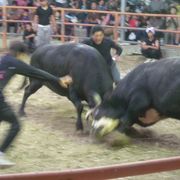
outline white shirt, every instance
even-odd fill
[[[0,6],[7,5],[8,5],[8,4],[7,0],[0,0]]]
[[[63,4],[67,3],[67,0],[56,0],[56,2]]]

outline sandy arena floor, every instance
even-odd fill
[[[26,112],[28,117],[21,118],[22,130],[18,137],[9,150],[7,154],[10,159],[14,161],[17,164],[11,168],[0,170],[0,174],[11,173],[32,172],[43,171],[60,170],[72,168],[81,168],[115,164],[160,158],[180,155],[180,122],[171,119],[160,122],[149,128],[141,128],[137,126],[135,127],[139,132],[140,137],[135,135],[132,142],[128,147],[112,147],[107,142],[103,143],[98,143],[89,136],[87,135],[78,134],[75,130],[75,123],[76,115],[75,110],[71,103],[66,98],[58,96],[45,87],[42,87],[36,94],[32,95],[27,103]],[[20,105],[23,94],[23,90],[17,92],[17,88],[22,81],[22,77],[16,76],[11,82],[6,89],[5,93],[8,101],[13,107],[16,113]],[[155,180],[160,178],[164,180],[180,180],[180,171],[171,171],[173,172],[160,173],[149,175],[127,178],[122,179],[139,180]],[[142,59],[136,56],[122,57],[122,58],[119,64],[123,76],[133,68],[144,61]],[[3,122],[0,127],[0,138],[9,126]]]

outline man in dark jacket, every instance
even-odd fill
[[[0,167],[12,165],[14,164],[5,158],[4,153],[8,148],[20,130],[20,124],[18,119],[15,114],[12,110],[10,106],[6,103],[3,93],[3,90],[11,78],[16,74],[18,74],[30,77],[39,79],[43,81],[48,81],[58,83],[56,84],[66,88],[68,84],[72,83],[71,82],[70,77],[67,76],[60,79],[46,72],[33,67],[26,64],[22,62],[18,59],[21,55],[26,53],[27,50],[26,45],[20,42],[15,42],[10,45],[10,49],[8,53],[0,58],[0,123],[1,121],[5,121],[10,124],[10,128],[5,138],[0,146]]]
[[[113,41],[111,39],[104,37],[104,31],[102,27],[100,26],[94,26],[91,31],[91,37],[83,41],[82,43],[86,44],[93,47],[99,51],[100,53],[104,58],[109,67],[110,67],[113,79],[116,84],[117,84],[120,79],[120,74],[115,61],[112,58],[111,53],[111,49],[115,49],[116,51],[116,55],[119,56],[120,56],[122,52],[122,48]]]

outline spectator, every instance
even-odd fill
[[[88,24],[94,24],[94,25],[98,24],[98,17],[96,13],[89,13],[87,17],[86,22]],[[87,36],[90,36],[91,28],[93,27],[89,26],[87,28]]]
[[[100,0],[98,3],[98,8],[96,9],[104,11],[108,9],[107,8],[104,0]]]
[[[129,24],[129,27],[134,28],[138,27],[139,23],[138,18],[137,16],[134,16],[130,17],[128,24]],[[135,41],[137,37],[136,38],[137,34],[136,36],[136,31],[132,30],[129,30],[128,33],[128,40],[133,41]]]
[[[41,7],[40,5],[36,10],[36,11],[34,19],[34,28],[36,32],[37,30],[37,46],[40,46],[45,44],[49,44],[51,39],[51,33],[52,35],[51,27],[50,23],[52,22],[52,27],[55,33],[56,31],[56,24],[55,17],[53,13],[53,10],[49,5],[47,0],[40,0]]]
[[[17,9],[13,9],[9,10],[9,11],[7,15],[7,19],[10,20],[8,19],[13,20],[20,20],[21,15],[20,17],[20,11]],[[18,29],[18,23],[16,22],[8,22],[7,27],[7,32],[10,32],[10,28],[13,27],[14,29],[14,33],[17,33]],[[12,4],[12,6],[17,6],[17,2],[15,1],[13,1]]]
[[[139,23],[138,27],[143,28],[147,28],[145,27],[149,26],[149,17],[145,16],[141,16],[140,18],[139,16]],[[136,40],[139,41],[143,41],[146,37],[147,36],[145,31],[143,30],[137,30],[136,33]]]
[[[110,11],[116,11],[119,9],[117,8],[121,6],[118,5],[118,2],[114,0],[109,0],[107,3],[107,9]]]
[[[91,4],[90,0],[79,0],[78,4],[78,8],[81,9],[90,9],[90,4]]]
[[[154,27],[150,27],[146,29],[147,37],[142,43],[141,46],[141,51],[143,55],[147,58],[154,59],[160,59],[161,57],[161,53],[159,40],[157,39],[156,39],[155,35],[155,31]]]
[[[178,18],[171,17],[167,17],[166,20],[166,29],[169,30],[177,30],[178,28]],[[176,42],[175,43],[176,39],[176,34],[174,33],[166,33],[165,36],[165,42],[168,44],[175,44]],[[177,14],[177,10],[176,7],[171,7],[170,10],[170,14],[175,15]]]
[[[162,0],[151,0],[149,7],[149,11],[152,13],[164,12],[167,8],[168,10],[168,6],[167,3],[166,3]]]
[[[28,10],[26,8],[22,13],[20,19],[20,20],[29,21],[30,21],[30,15]],[[18,33],[22,33],[20,32],[24,31],[26,23],[22,22],[24,23],[19,23],[18,32]]]
[[[64,8],[67,7],[67,0],[55,0],[55,3],[56,7],[60,7]]]
[[[150,27],[154,27],[156,29],[165,29],[165,18],[163,17],[151,17],[149,21],[149,25]],[[160,32],[156,32],[156,38],[160,39],[164,37],[164,33]]]
[[[29,7],[34,6],[34,0],[28,0],[27,2],[27,6],[31,6]]]
[[[30,54],[31,53],[35,50],[35,36],[36,34],[32,27],[33,26],[29,23],[26,23],[24,32],[23,37],[24,42],[27,46],[29,50]]]
[[[89,13],[86,20],[86,23],[91,24],[99,24],[100,21],[99,16],[97,13]],[[96,2],[92,2],[91,5],[91,10],[97,10],[97,3]],[[87,26],[87,36],[90,36],[91,29],[90,25],[88,28]]]
[[[8,5],[9,4],[7,0],[0,0],[0,6]]]
[[[78,3],[78,8],[81,9],[85,9],[83,10],[89,9],[90,5],[89,1],[87,0],[80,0]],[[84,12],[77,14],[77,16],[80,22],[85,22],[85,21],[87,17],[88,13]]]
[[[98,7],[96,2],[95,1],[91,3],[91,10],[97,10],[97,6]]]
[[[27,0],[16,0],[17,4],[17,6],[27,6]]]

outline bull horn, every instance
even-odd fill
[[[85,116],[85,120],[88,121],[89,121],[89,117],[91,116],[94,110],[94,108],[89,110],[88,110]]]
[[[100,105],[102,100],[99,94],[97,93],[96,92],[93,96],[94,101],[96,105],[96,106]]]
[[[73,83],[72,77],[68,75],[61,77],[59,81],[59,83],[62,87],[67,88],[69,88],[67,87]]]

